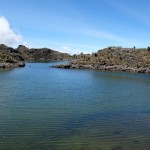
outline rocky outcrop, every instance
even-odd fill
[[[23,62],[19,62],[17,63],[0,63],[0,69],[13,68],[20,67],[24,67],[25,65],[25,63]]]
[[[64,60],[71,59],[71,56],[69,54],[65,53],[63,53],[56,51],[46,48],[37,49],[33,48],[28,48],[22,45],[19,45],[17,49],[16,49],[21,55],[25,60]]]
[[[19,67],[24,67],[25,65],[23,57],[20,55],[18,51],[14,49],[3,44],[1,44],[0,47],[0,69],[10,68]]]
[[[71,62],[68,64],[64,64],[53,66],[54,67],[58,68],[77,69],[92,69],[99,70],[116,71],[133,72],[146,73],[150,73],[150,51],[147,49],[134,49],[115,47],[108,47],[110,48],[106,48],[95,53],[89,54],[84,54],[76,55],[72,56],[77,60]]]

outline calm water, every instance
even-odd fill
[[[56,62],[54,63],[27,63],[26,67],[0,72],[0,150],[72,150],[150,150],[150,74],[116,73],[84,70],[70,70],[49,68],[50,65],[54,65]]]

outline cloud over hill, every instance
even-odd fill
[[[22,41],[22,37],[23,38],[20,34],[15,33],[12,28],[11,28],[9,23],[5,17],[4,16],[0,16],[0,44],[6,44],[10,46],[12,46],[12,45],[17,43],[21,41]]]

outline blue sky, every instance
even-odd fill
[[[10,45],[12,46],[16,46],[19,44],[24,44],[29,47],[46,47],[61,51],[72,53],[76,53],[83,52],[87,53],[95,51],[102,48],[110,46],[137,47],[145,47],[150,46],[150,8],[150,1],[146,0],[142,1],[143,0],[40,0],[42,1],[34,0],[0,0],[0,17],[6,20],[11,31],[8,33],[13,32],[16,39],[15,40],[11,40]],[[1,37],[4,37],[4,32],[2,35],[4,25],[2,25],[0,31]],[[5,42],[2,38],[0,38],[0,43]],[[8,38],[7,36],[6,40],[6,45],[7,43]]]

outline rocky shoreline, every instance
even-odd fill
[[[71,59],[71,56],[69,54],[65,53],[63,53],[46,48],[37,49],[33,48],[28,48],[22,45],[20,45],[15,49],[6,45],[2,44],[0,44],[0,70],[10,68],[20,67],[24,67],[25,66],[25,62],[23,61],[38,61],[38,60],[42,61],[46,61],[63,60],[67,60]]]
[[[87,65],[79,64],[70,63],[68,64],[63,64],[52,66],[53,68],[57,68],[72,69],[89,69],[94,70],[109,71],[116,71],[127,72],[131,72],[146,73],[150,73],[150,67],[142,68],[143,67],[138,68],[134,67],[130,67],[126,66],[118,65],[109,66],[105,65],[95,65],[91,64]]]
[[[17,50],[14,49],[3,44],[1,44],[0,47],[0,70],[11,68],[20,67],[24,67],[25,65],[23,57],[19,54]]]
[[[6,63],[0,63],[0,69],[14,68],[20,67],[24,67],[25,65],[25,63],[24,62],[12,63],[8,63],[4,62]]]
[[[0,44],[0,69],[11,68],[20,67],[24,67],[25,65],[24,61],[36,60],[70,60],[72,61],[67,64],[61,64],[53,66],[53,67],[57,68],[76,69],[90,69],[97,70],[114,71],[133,72],[146,73],[150,73],[150,47],[148,48],[142,49],[130,48],[114,47],[110,47],[100,50],[99,49],[96,53],[88,54],[84,54],[82,53],[78,55],[74,55],[72,56],[66,53],[62,53],[47,48],[37,49],[31,48],[31,49],[26,47],[22,45],[20,45],[15,49],[11,47],[9,47],[3,44]]]
[[[76,59],[67,64],[63,64],[52,66],[55,68],[75,69],[91,69],[95,70],[112,71],[131,72],[146,73],[150,73],[150,51],[147,49],[132,49],[116,47],[109,47],[92,54],[82,54],[74,56]]]

